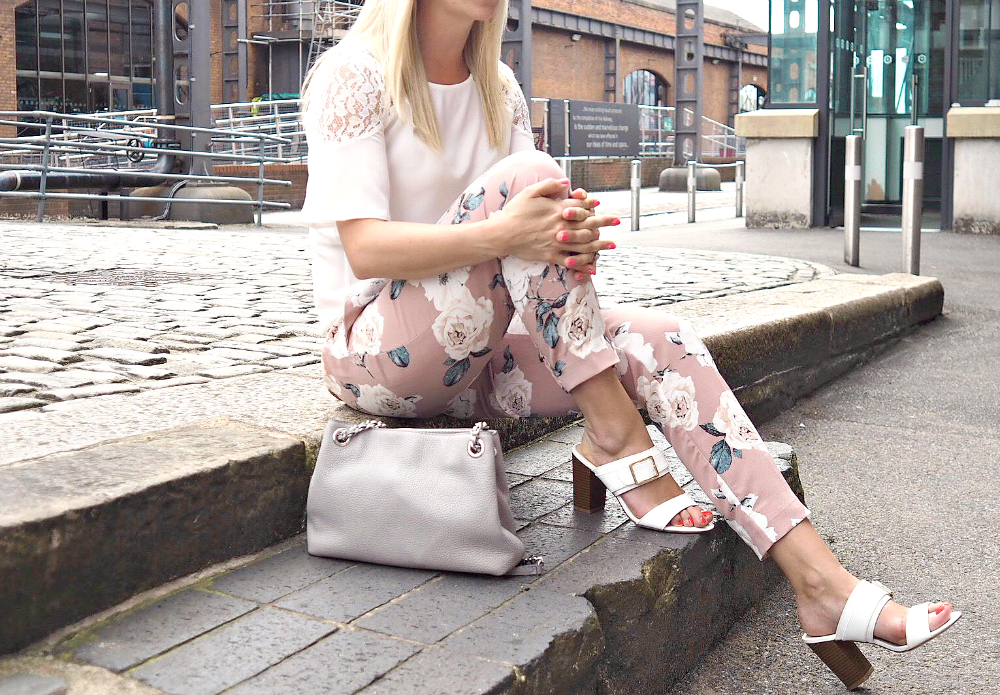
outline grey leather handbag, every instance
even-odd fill
[[[511,510],[499,436],[482,422],[469,429],[434,429],[388,428],[380,421],[372,420],[352,426],[334,420],[328,424],[309,488],[307,507],[307,549],[314,555],[406,567],[500,575],[538,573],[541,568],[541,558],[526,558],[524,544],[515,534],[515,523]]]

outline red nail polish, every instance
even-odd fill
[[[576,265],[576,259],[574,258],[569,258],[566,260],[566,264],[568,267],[572,267]]]
[[[613,250],[617,248],[616,244],[612,242],[605,248],[608,250]]]
[[[564,231],[558,233],[557,237],[559,241],[563,242],[567,241],[568,237],[568,233]]]
[[[582,281],[587,277],[583,274],[579,272],[575,274],[575,279],[578,281]]]
[[[596,275],[596,269],[590,269],[589,272],[592,275]]]
[[[564,178],[557,181],[557,183],[561,184],[562,185],[569,185],[570,181],[568,178]]]
[[[595,199],[593,203],[593,206],[596,207],[600,205],[600,201]]]
[[[617,218],[612,221],[612,226],[617,226],[621,224],[621,220]]]

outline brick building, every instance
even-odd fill
[[[0,0],[0,60],[16,69],[0,72],[0,110],[39,108],[58,111],[78,112],[152,107],[153,100],[152,2],[148,0]],[[532,12],[533,66],[532,96],[672,105],[674,13],[674,0],[535,0]],[[249,0],[204,0],[212,5],[212,95],[214,103],[242,101],[270,93],[295,94],[320,32],[329,40],[343,33],[343,19],[325,23],[317,19],[317,9],[339,5],[348,12],[362,0],[340,2]],[[705,5],[704,115],[728,125],[737,111],[738,89],[746,85],[766,86],[766,47],[741,42],[741,35],[764,33],[732,13]],[[186,3],[175,1],[178,27],[186,23]]]

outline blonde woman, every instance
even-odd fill
[[[533,148],[527,107],[510,70],[498,61],[508,4],[503,0],[369,0],[348,37],[320,59],[307,78],[305,122],[310,146],[309,180],[304,213],[311,224],[316,305],[328,332],[323,357],[329,391],[348,404],[370,414],[418,418],[445,413],[458,417],[545,416],[582,412],[586,423],[582,441],[574,450],[574,492],[577,509],[590,512],[602,509],[607,486],[630,518],[639,525],[665,532],[702,532],[712,528],[713,515],[682,493],[650,438],[636,405],[646,408],[724,519],[760,557],[773,557],[795,588],[800,623],[814,648],[847,681],[867,676],[867,663],[851,641],[868,641],[899,650],[914,647],[952,624],[960,615],[947,604],[923,604],[909,611],[876,585],[859,581],[842,567],[808,521],[809,512],[786,485],[757,433],[690,325],[659,311],[626,306],[601,310],[591,279],[600,253],[616,248],[599,231],[620,221],[595,213],[599,202],[570,186],[553,160]]]

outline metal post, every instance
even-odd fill
[[[905,128],[904,145],[902,205],[902,271],[919,276],[923,196],[924,130],[922,126],[911,125]]]
[[[259,164],[257,205],[256,224],[257,228],[262,226],[262,220],[264,196],[265,191],[264,188],[265,168],[264,153],[264,139],[260,137],[258,143],[258,150],[260,159]]]
[[[693,160],[688,162],[687,190],[688,200],[688,222],[693,224],[696,220],[695,206],[696,204],[696,176],[697,162]]]
[[[859,256],[862,190],[862,173],[863,139],[861,135],[854,134],[846,136],[845,171],[844,215],[845,240],[844,255],[844,262],[858,268],[860,260]]]
[[[742,161],[737,161],[735,165],[736,201],[736,218],[744,217],[744,199],[745,171],[745,163]]]
[[[52,133],[52,116],[46,117],[45,137],[42,156],[42,168],[39,185],[39,192],[40,196],[37,211],[36,221],[39,223],[43,222],[46,204],[46,190],[48,169],[50,165],[50,149]]]
[[[631,162],[631,231],[635,232],[639,231],[640,215],[641,170],[642,168],[642,163],[640,159],[633,159]]]

